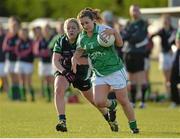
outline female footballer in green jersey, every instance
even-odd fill
[[[120,47],[121,45],[122,47],[123,42],[120,35],[115,31],[116,30],[108,27],[109,26],[100,25],[96,24],[97,12],[94,12],[93,9],[89,10],[89,8],[85,8],[78,14],[78,18],[80,22],[83,29],[78,38],[76,51],[72,59],[72,67],[75,74],[76,72],[78,63],[77,59],[82,56],[83,52],[87,53],[91,61],[91,63],[95,73],[94,92],[94,100],[95,104],[99,107],[107,107],[110,105],[108,99],[107,101],[107,96],[111,89],[113,89],[116,95],[117,100],[119,101],[122,106],[123,109],[126,116],[127,116],[130,127],[133,133],[139,133],[139,128],[138,130],[137,126],[133,109],[130,103],[128,98],[127,87],[127,77],[125,69],[123,64],[115,51],[114,44],[110,47],[106,47],[100,46],[98,42],[97,41],[97,36],[103,29],[104,28],[105,29],[103,33],[105,35],[114,35],[115,37],[115,45]]]
[[[56,70],[55,74],[54,91],[55,95],[54,96],[54,101],[56,110],[58,115],[59,121],[56,127],[56,130],[59,131],[65,132],[67,131],[66,122],[65,107],[65,103],[64,96],[65,92],[71,83],[75,88],[76,88],[80,90],[84,96],[89,102],[95,106],[93,99],[91,79],[91,69],[89,73],[89,67],[87,57],[87,55],[83,55],[85,56],[78,58],[78,62],[82,64],[78,66],[77,73],[75,74],[72,72],[71,67],[71,59],[76,49],[76,40],[78,35],[80,31],[80,27],[77,20],[73,18],[70,18],[65,21],[64,25],[65,35],[59,36],[60,37],[56,40],[55,45],[53,51],[52,63],[55,70]],[[118,126],[116,123],[115,118],[115,114],[114,110],[116,106],[116,102],[112,101],[110,106],[109,109],[105,108],[99,108],[99,109],[110,126],[112,131],[117,132],[118,130]]]

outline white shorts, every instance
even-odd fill
[[[15,65],[15,73],[21,74],[25,74],[28,75],[32,73],[33,71],[33,64],[31,63],[19,61],[17,61]]]
[[[48,76],[53,75],[53,69],[51,63],[43,63],[40,61],[38,65],[38,70],[39,76]]]
[[[121,89],[127,86],[128,79],[127,77],[127,73],[124,67],[123,69],[122,69],[111,74],[106,76],[101,77],[97,77],[96,75],[94,83],[95,87],[97,85],[102,85],[106,84],[110,86],[111,86],[112,89]]]
[[[3,77],[6,75],[5,70],[5,63],[0,62],[0,76]]]
[[[160,53],[159,58],[159,68],[162,70],[170,70],[172,66],[173,61],[173,57],[171,53]]]
[[[147,71],[150,69],[150,58],[145,58],[144,61],[144,70]]]
[[[15,73],[15,63],[17,62],[12,62],[8,60],[6,60],[5,65],[5,72],[6,74],[11,73]]]

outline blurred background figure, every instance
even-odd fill
[[[173,107],[180,106],[180,18],[179,20],[179,26],[178,30],[176,34],[176,45],[177,49],[175,55],[172,66],[171,75],[170,81],[171,85],[171,99],[173,103],[172,102],[171,107]]]
[[[49,47],[49,44],[53,37],[52,35],[51,28],[49,24],[48,24],[44,26],[42,30],[42,38],[39,39],[34,46],[35,52],[40,59],[39,61],[38,68],[38,72],[41,79],[42,85],[42,91],[48,102],[50,102],[52,99],[52,92],[53,78],[52,74],[53,74],[51,62],[52,52]]]
[[[33,41],[33,53],[35,58],[38,58],[39,48],[39,44],[43,37],[42,32],[42,28],[39,26],[37,26],[32,29],[33,36],[32,34],[33,38],[32,37]],[[40,80],[41,84],[40,82],[41,88],[41,96],[44,97],[45,97],[43,90],[44,90],[43,81],[44,80]]]
[[[64,34],[64,20],[63,19],[59,19],[56,24],[56,28],[57,34],[62,35]]]
[[[38,27],[34,27],[33,30],[33,37],[34,43],[35,43],[42,39],[42,30],[40,26],[36,26]],[[36,53],[36,52],[35,51],[35,53]]]
[[[148,86],[145,74],[145,70],[144,65],[145,67],[145,61],[146,47],[148,43],[148,39],[147,24],[141,17],[141,14],[138,6],[136,5],[131,5],[129,9],[129,14],[130,12],[131,19],[125,28],[125,29],[122,33],[122,37],[125,42],[126,40],[126,44],[123,49],[124,49],[125,57],[125,62],[129,77],[130,83],[130,91],[132,104],[135,109],[136,105],[136,97],[138,90],[138,88],[140,88],[141,94],[141,102],[139,106],[140,108],[144,108],[145,106],[145,94]]]
[[[108,11],[103,11],[101,15],[102,15],[103,24],[107,25],[113,28],[114,28],[115,21],[114,16],[112,12],[107,10]]]
[[[7,76],[5,72],[5,67],[4,69],[5,65],[5,53],[3,51],[3,46],[2,48],[3,44],[3,41],[5,37],[5,32],[3,27],[0,23],[0,81],[1,79],[0,88],[0,92],[6,92],[7,94],[8,90],[8,83]]]
[[[10,84],[9,93],[10,97],[14,100],[19,99],[21,99],[19,87],[19,83],[18,81],[17,74],[15,72],[15,64],[17,60],[17,57],[15,53],[15,47],[17,43],[18,39],[18,31],[20,27],[20,19],[17,17],[13,16],[9,18],[8,23],[8,32],[3,42],[3,49],[6,54],[5,72],[9,75],[10,79]]]
[[[52,40],[50,42],[48,47],[53,51],[54,46],[57,39],[64,34],[64,20],[63,19],[59,19],[56,24],[56,34],[54,34]]]
[[[150,55],[151,55],[153,47],[154,47],[153,44],[152,40],[149,36],[148,34],[148,41],[149,41],[146,47],[145,55],[144,64],[145,76],[147,83],[147,87],[146,94],[145,98],[148,99],[150,99],[150,97],[152,94],[151,84],[150,79],[150,75],[151,61]]]
[[[160,30],[153,34],[151,34],[151,38],[153,38],[155,36],[159,36],[161,40],[161,51],[159,55],[159,67],[163,72],[163,73],[165,80],[166,93],[167,97],[169,97],[170,91],[170,81],[171,71],[172,65],[173,55],[171,47],[175,42],[175,35],[176,31],[172,25],[171,22],[171,17],[169,15],[165,14],[164,16],[163,14],[161,18],[162,22],[162,28]]]
[[[29,32],[27,28],[21,28],[18,33],[19,40],[18,41],[16,45],[15,51],[17,56],[18,61],[16,63],[15,68],[15,72],[16,74],[17,72],[20,85],[20,90],[23,102],[24,101],[26,101],[26,95],[27,89],[30,92],[31,96],[31,101],[35,101],[35,97],[34,90],[32,86],[32,81],[33,65],[34,58],[33,53],[33,43],[31,39],[30,41],[29,35],[28,37]]]

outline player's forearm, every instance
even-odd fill
[[[118,48],[119,47],[123,46],[123,41],[121,35],[116,31],[114,31],[115,40],[115,44]]]
[[[57,55],[59,54],[53,53],[52,60],[52,65],[54,69],[62,73],[62,71],[64,71],[65,70],[63,66],[61,65],[59,61],[60,57],[60,56]]]

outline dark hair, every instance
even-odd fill
[[[100,10],[98,9],[93,9],[89,7],[87,7],[82,10],[80,12],[77,17],[79,19],[84,17],[88,17],[92,20],[96,20],[98,22],[102,22],[102,19],[100,15]]]

